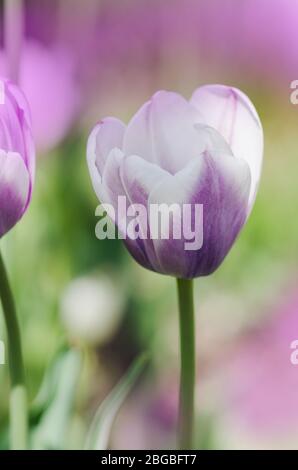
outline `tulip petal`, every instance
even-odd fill
[[[118,197],[121,196],[127,197],[123,185],[120,174],[120,168],[124,155],[117,145],[121,146],[121,121],[111,118],[109,118],[94,128],[89,137],[87,147],[87,160],[92,183],[97,196],[107,210],[109,216],[117,226],[122,238],[126,238],[126,213],[122,211],[118,204]],[[138,241],[131,241],[128,237],[125,241],[127,247],[130,252],[140,264],[148,266],[148,261],[142,246],[140,246]],[[108,210],[108,205],[111,205],[113,210]]]
[[[133,156],[125,157],[122,163],[121,172],[122,180],[128,200],[129,205],[137,207],[136,205],[142,205],[146,212],[144,219],[140,213],[136,218],[143,238],[138,238],[136,243],[141,247],[144,254],[145,263],[142,264],[148,268],[156,271],[160,271],[161,267],[158,259],[156,255],[153,242],[150,238],[150,230],[147,209],[148,198],[151,191],[166,178],[170,176],[170,174],[156,165],[148,162],[142,158],[134,155]]]
[[[127,248],[134,258],[142,265],[152,269],[144,248],[144,245],[141,239],[131,240],[127,235],[127,207],[130,203],[130,200],[126,192],[122,177],[123,170],[124,156],[123,152],[119,149],[115,147],[109,154],[107,158],[102,177],[101,191],[101,199],[110,217],[117,226],[118,227],[118,231],[123,239]],[[124,198],[125,205],[119,204],[119,197]],[[113,207],[109,208],[108,204]]]
[[[24,159],[30,175],[30,196],[31,194],[32,188],[35,177],[35,148],[32,130],[31,114],[27,100],[25,96],[21,90],[14,84],[10,82],[7,82],[7,92],[11,100],[15,107],[16,113],[19,119],[23,133],[23,137],[22,139],[24,146]],[[15,148],[14,151],[18,151]]]
[[[13,227],[23,214],[26,207],[30,190],[30,178],[28,170],[22,158],[18,153],[12,152],[6,152],[0,149],[0,237]]]
[[[148,161],[159,165],[160,167],[173,174],[180,170],[193,158],[199,155],[202,150],[199,136],[194,127],[196,123],[202,122],[202,118],[196,108],[190,104],[180,95],[172,92],[160,91],[153,96],[136,114],[132,119],[128,125],[124,137],[123,150],[126,155],[138,155]]]
[[[23,125],[23,115],[13,92],[13,86],[10,82],[6,81],[2,81],[4,89],[4,103],[0,103],[0,148],[6,151],[17,152],[21,155],[26,156],[25,150],[22,123]]]
[[[102,195],[101,202],[111,204],[116,211],[118,204],[118,196],[125,196],[125,192],[121,178],[120,173],[120,169],[124,156],[123,152],[118,148],[112,149],[107,158],[106,161],[102,176]]]
[[[161,272],[184,278],[191,278],[210,274],[218,267],[230,249],[245,221],[250,185],[250,171],[246,162],[230,155],[217,152],[206,151],[198,158],[193,160],[182,170],[175,175],[167,178],[152,191],[150,195],[148,205],[165,203],[169,204],[178,204],[183,212],[183,204],[191,204],[191,211],[188,218],[183,218],[183,226],[194,229],[194,204],[203,204],[203,245],[199,249],[191,250],[185,250],[185,242],[190,241],[183,237],[179,240],[174,238],[172,232],[169,240],[158,239],[154,241],[155,251],[162,267]]]
[[[121,148],[125,127],[125,126],[119,119],[108,117],[95,126],[89,137],[87,147],[87,161],[93,187],[100,201],[103,197],[102,190],[102,176],[107,158],[113,148]]]
[[[14,84],[7,80],[3,81],[5,101],[2,107],[0,104],[0,148],[6,151],[15,152],[19,153],[23,158],[31,176],[31,180],[34,181],[35,165],[35,157],[34,144],[31,129],[31,117],[28,103],[22,91]]]
[[[199,88],[195,91],[190,101],[199,111],[202,115],[206,124],[214,128],[224,137],[231,148],[234,155],[247,161],[251,172],[251,188],[250,192],[248,214],[253,205],[256,195],[261,174],[263,150],[263,134],[261,122],[253,105],[247,96],[238,89],[221,85],[208,85]]]
[[[147,205],[147,202],[149,194],[154,187],[166,177],[170,176],[170,173],[164,170],[157,165],[150,163],[136,155],[130,155],[132,156],[125,157],[122,164],[122,180],[131,204],[137,203],[140,204]]]

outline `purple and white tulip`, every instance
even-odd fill
[[[189,251],[185,249],[185,239],[174,239],[172,232],[168,239],[147,237],[132,239],[128,237],[123,241],[132,255],[142,266],[157,272],[187,279],[210,274],[219,266],[229,251],[250,213],[255,199],[260,178],[263,152],[263,133],[261,123],[255,108],[247,96],[237,89],[220,85],[208,85],[197,89],[189,102],[178,94],[164,91],[157,92],[149,101],[145,103],[126,126],[119,119],[108,117],[97,124],[89,137],[87,151],[87,160],[94,189],[100,201],[105,204],[117,205],[118,196],[125,196],[131,204],[143,204],[149,209],[150,204],[203,205],[203,244],[201,248]],[[115,220],[119,230],[123,231],[121,216]],[[139,224],[145,230],[144,220],[140,217]],[[189,226],[193,225],[192,214],[188,221]]]
[[[35,154],[33,140],[31,130],[31,123],[30,114],[27,102],[21,90],[14,84],[6,80],[0,80],[0,238],[9,231],[19,220],[26,210],[30,202],[35,170]]]

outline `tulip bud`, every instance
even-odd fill
[[[31,130],[31,123],[30,114],[27,102],[21,90],[14,84],[6,80],[0,80],[0,187],[0,238],[9,231],[19,220],[26,210],[30,202],[34,177],[35,165],[35,156],[34,147]]]
[[[217,85],[198,88],[189,102],[176,93],[160,91],[147,101],[126,126],[116,118],[106,118],[96,126],[89,137],[87,152],[88,165],[94,189],[100,201],[115,208],[114,222],[118,225],[119,232],[132,256],[144,267],[157,272],[187,279],[210,274],[221,264],[246,221],[254,203],[260,177],[263,149],[263,136],[262,127],[256,111],[249,99],[238,89]],[[134,223],[140,235],[132,238],[126,226],[126,214],[116,213],[119,197],[125,197],[131,207],[146,208]],[[151,217],[151,206],[173,208],[172,218],[174,222],[169,231],[163,223],[158,233]],[[189,248],[189,233],[196,237],[199,228],[202,232],[202,243]],[[197,207],[203,206],[202,226],[196,224]],[[184,212],[186,206],[190,211]]]

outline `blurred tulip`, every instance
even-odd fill
[[[0,238],[6,233],[15,225],[25,212],[30,202],[35,170],[35,156],[33,140],[31,130],[31,124],[30,113],[27,102],[22,92],[17,86],[6,80],[0,80]]]
[[[222,440],[224,446],[236,448],[250,444],[252,448],[275,448],[283,445],[297,448],[298,418],[297,398],[298,382],[298,374],[297,365],[292,363],[292,355],[294,350],[290,348],[294,340],[298,340],[298,291],[294,291],[286,294],[285,298],[259,327],[248,335],[237,345],[224,363],[221,358],[220,368],[224,371],[224,386],[220,387],[225,410],[218,431],[218,438]],[[291,443],[291,436],[297,439]]]
[[[160,91],[142,106],[126,127],[120,120],[108,117],[95,126],[89,138],[87,149],[87,160],[94,189],[101,202],[111,204],[117,212],[118,197],[123,196],[132,204],[141,204],[149,211],[152,204],[178,204],[181,209],[184,204],[203,204],[203,247],[189,251],[185,250],[185,233],[177,240],[171,233],[168,239],[152,237],[150,219],[137,218],[143,237],[132,239],[123,227],[122,213],[115,220],[120,231],[125,233],[124,241],[132,256],[143,266],[154,271],[187,279],[210,274],[219,266],[230,249],[252,208],[255,198],[260,177],[263,149],[263,135],[261,123],[254,107],[248,98],[237,89],[219,85],[210,85],[197,89],[189,102],[176,93]],[[194,210],[182,224],[193,228]],[[148,223],[150,234],[146,233]]]
[[[35,143],[38,151],[42,152],[46,152],[52,149],[60,143],[70,129],[77,111],[79,103],[79,94],[74,75],[74,64],[71,55],[64,49],[43,46],[42,44],[36,41],[26,41],[23,47],[20,68],[20,77],[19,82],[26,95],[30,105],[32,116],[32,124]],[[0,72],[4,75],[6,74],[7,66],[5,62],[5,55],[0,56]]]
[[[61,312],[62,320],[68,333],[73,339],[77,339],[87,343],[97,345],[105,343],[112,337],[120,323],[123,313],[123,305],[124,303],[122,293],[115,286],[110,278],[102,276],[96,277],[87,276],[76,279],[69,284],[62,297],[61,304]]]
[[[58,25],[60,25],[60,41],[71,46],[80,62],[79,71],[89,89],[91,84],[96,84],[95,96],[101,95],[101,102],[108,90],[115,90],[123,81],[125,86],[128,80],[135,79],[135,88],[144,85],[150,90],[160,85],[160,73],[170,67],[173,56],[177,67],[174,75],[189,80],[181,64],[190,66],[193,75],[193,68],[200,73],[214,73],[227,75],[250,81],[261,80],[266,87],[275,85],[285,87],[287,82],[294,79],[296,75],[297,63],[296,45],[298,37],[296,22],[298,5],[296,0],[217,0],[209,2],[194,0],[169,0],[150,2],[146,0],[132,0],[128,2],[114,2],[110,0],[89,0],[82,10],[80,0],[59,3],[65,7],[57,8],[58,2],[44,0],[42,6],[37,2],[31,2],[27,21],[29,34],[49,42],[54,37]]]

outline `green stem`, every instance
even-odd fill
[[[193,443],[194,411],[194,398],[195,376],[195,329],[194,312],[193,289],[193,280],[177,279],[178,296],[179,306],[180,334],[181,367],[180,378],[180,393],[179,412],[178,435],[178,444],[180,449],[188,450],[192,449]]]
[[[27,411],[27,395],[25,383],[25,377],[22,353],[20,331],[14,301],[3,260],[0,252],[0,294],[7,331],[8,347],[8,358],[11,384],[10,401],[10,441],[12,449],[26,449],[27,445],[27,428],[28,424]]]

